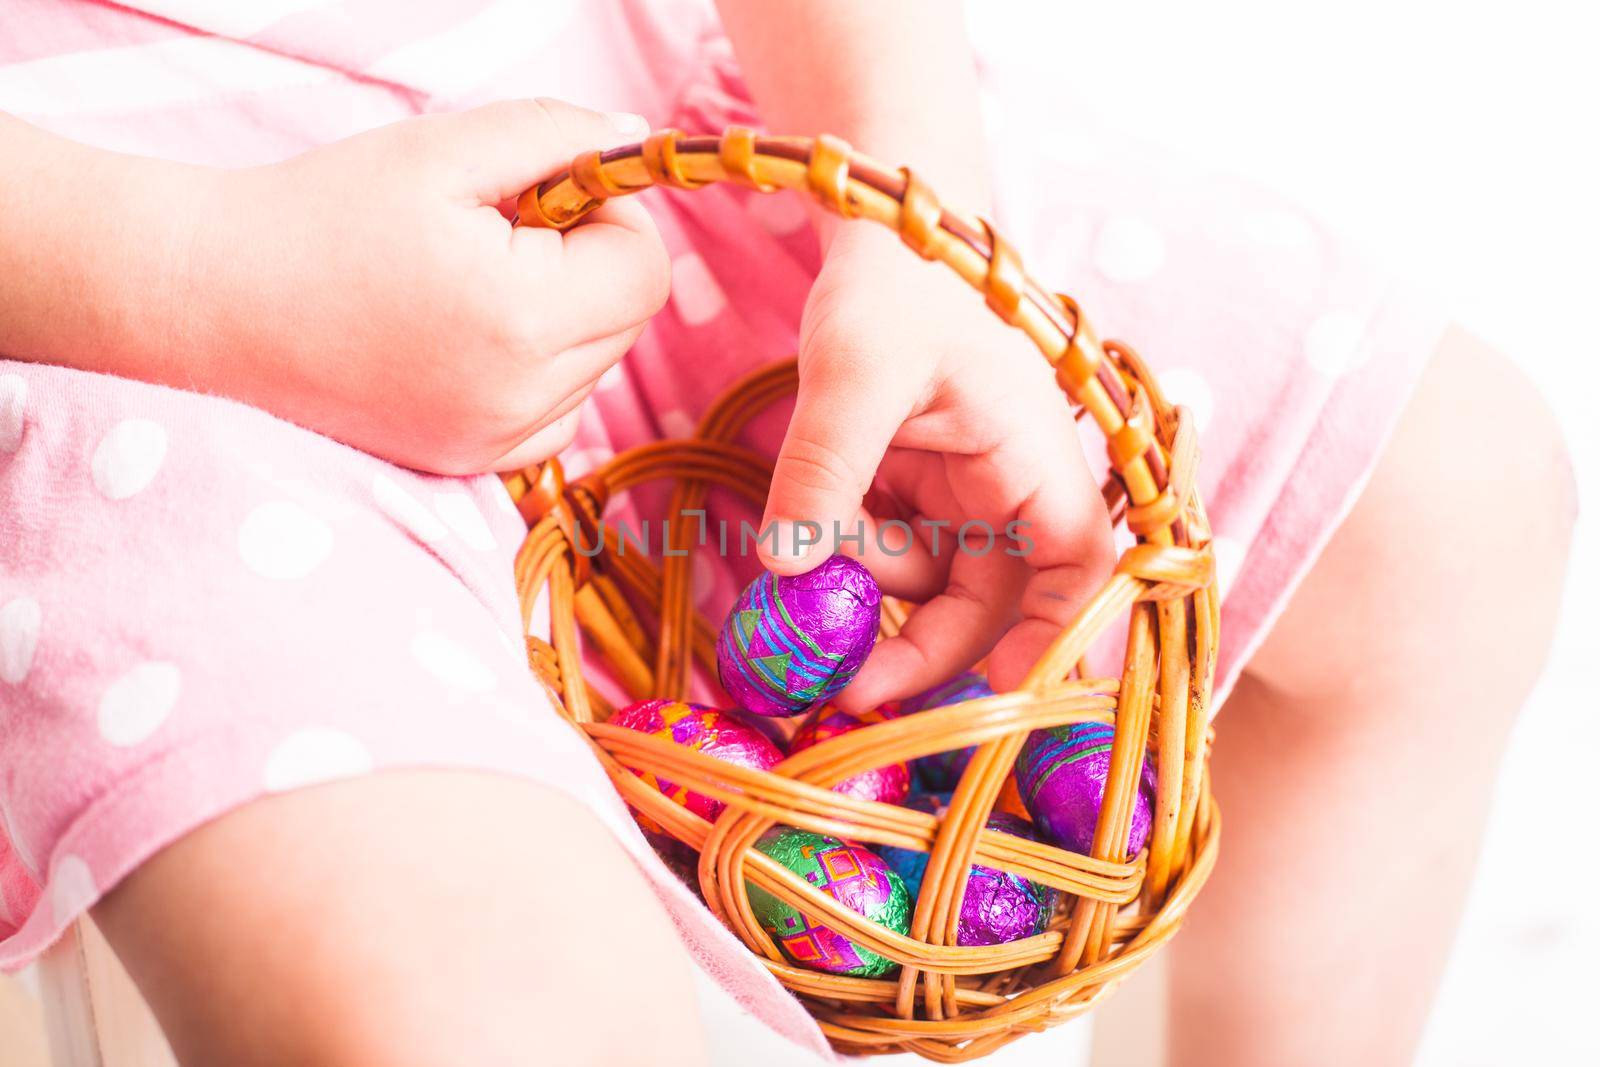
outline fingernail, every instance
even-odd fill
[[[649,132],[649,124],[643,116],[635,113],[619,111],[605,112],[605,117],[618,132],[626,136],[639,137]]]
[[[822,539],[822,529],[819,523],[808,521],[773,520],[767,542],[773,546],[769,554],[774,563],[785,564],[799,564],[810,558],[817,550]]]

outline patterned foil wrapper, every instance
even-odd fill
[[[995,694],[982,676],[973,672],[966,672],[904,701],[900,709],[903,714],[910,714]],[[918,788],[935,793],[953,790],[975,751],[974,746],[920,757],[912,762]]]
[[[854,713],[835,708],[830,705],[817,710],[803,722],[791,741],[790,748],[791,755],[832,737],[897,717],[893,705],[886,705],[868,712]],[[832,790],[861,799],[898,805],[910,794],[911,773],[907,763],[899,762],[862,772],[835,785]]]
[[[757,840],[755,848],[867,919],[903,935],[909,931],[911,899],[903,883],[876,854],[865,848],[825,835],[789,827],[774,827]],[[880,977],[898,969],[899,964],[866,948],[801,913],[782,900],[747,882],[748,894],[754,916],[788,959],[799,965],[824,972],[859,977]]]
[[[975,863],[971,868],[960,909],[956,943],[961,946],[996,945],[1036,935],[1045,931],[1059,898],[1056,889],[1008,872]],[[885,845],[878,850],[887,864],[905,883],[914,909],[928,862],[928,853]],[[1002,812],[993,812],[986,824],[987,828],[1035,841],[1035,832],[1026,821]],[[949,801],[949,794],[918,794],[905,805],[942,816]]]
[[[781,577],[765,572],[740,594],[719,635],[716,649],[720,682],[736,704],[751,713],[769,716],[793,716],[820,706],[846,686],[867,659],[879,630],[881,598],[877,585],[864,566],[848,557],[837,554],[804,575]]]
[[[914,906],[919,894],[929,856],[926,852],[881,844],[876,850],[889,866],[899,875],[906,886]],[[903,806],[928,813],[942,818],[948,808],[951,797],[951,792],[918,792],[903,802]]]
[[[1070,851],[1089,855],[1109,773],[1114,727],[1099,723],[1077,723],[1034,732],[1026,739],[1013,769],[1024,804],[1044,837]],[[1146,759],[1136,797],[1128,842],[1128,856],[1134,855],[1147,844],[1151,829],[1155,771]]]
[[[652,700],[631,705],[616,712],[610,720],[610,724],[669,739],[676,743],[723,761],[752,769],[769,770],[783,758],[778,748],[759,731],[726,712],[699,704],[666,700]],[[654,786],[662,793],[707,821],[714,821],[727,805],[708,796],[693,792],[665,777],[635,769],[635,774]],[[635,818],[647,832],[665,835],[661,827],[636,811]]]

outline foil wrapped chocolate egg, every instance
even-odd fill
[[[995,694],[982,676],[973,672],[966,672],[903,702],[900,709],[902,714],[910,714]],[[944,792],[954,789],[974,752],[974,746],[919,757],[913,761],[913,769],[919,788],[928,792]]]
[[[706,755],[747,768],[769,770],[783,758],[778,748],[762,733],[729,713],[700,704],[666,700],[651,700],[631,705],[615,713],[609,721],[614,725],[665,738]],[[656,787],[659,791],[707,821],[714,821],[726,807],[722,802],[689,789],[662,776],[636,769],[635,774]],[[662,827],[636,811],[635,818],[648,833],[664,834]]]
[[[832,737],[897,717],[892,706],[884,706],[867,712],[853,713],[827,705],[814,712],[804,720],[789,744],[791,755]],[[910,794],[912,774],[906,762],[898,762],[861,772],[833,786],[833,791],[862,799],[898,805]]]
[[[956,941],[959,946],[995,945],[1044,933],[1058,900],[1058,890],[1013,873],[973,863],[960,906]],[[887,865],[904,880],[914,908],[928,863],[928,853],[886,845],[878,850]],[[1003,812],[992,812],[985,827],[1030,840],[1036,839],[1032,826],[1024,820]],[[906,806],[941,816],[948,803],[949,795],[919,794],[907,802]]]
[[[768,572],[757,578],[741,593],[720,632],[716,647],[719,677],[725,690],[740,707],[763,716],[793,716],[820,706],[846,686],[865,662],[879,630],[881,599],[877,585],[865,567],[847,556],[835,555],[807,574],[780,577]]]
[[[1021,797],[1042,837],[1066,849],[1085,855],[1090,853],[1109,773],[1114,727],[1099,723],[1077,723],[1033,732],[1023,744],[1014,771]],[[1148,841],[1152,823],[1153,769],[1146,760],[1136,794],[1126,853],[1134,856]]]
[[[876,848],[877,852],[905,884],[914,906],[919,893],[929,856],[926,852],[894,846],[882,845]],[[942,817],[948,808],[952,793],[917,792],[903,802],[902,806]]]
[[[805,830],[779,826],[760,836],[754,847],[829,896],[870,921],[903,935],[909,931],[911,899],[902,881],[879,856],[864,847]],[[822,924],[754,884],[746,882],[753,915],[787,958],[799,965],[819,971],[856,977],[879,977],[897,969],[900,965]]]

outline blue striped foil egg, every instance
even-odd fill
[[[1013,769],[1022,801],[1043,837],[1067,850],[1090,855],[1109,773],[1114,727],[1101,723],[1076,723],[1030,733],[1019,754]],[[1136,794],[1126,853],[1131,857],[1146,845],[1151,831],[1154,771],[1146,760]]]
[[[994,694],[984,677],[974,672],[966,672],[906,700],[900,706],[900,714],[910,714]],[[946,792],[954,789],[975,751],[974,746],[922,756],[913,761],[913,770],[920,790],[933,793]]]
[[[835,555],[810,572],[793,576],[761,575],[742,591],[720,632],[717,644],[718,674],[723,687],[739,708],[762,716],[793,716],[819,707],[844,688],[864,664],[879,630],[881,597],[875,581],[865,567],[850,557]]]

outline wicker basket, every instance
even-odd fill
[[[828,210],[894,227],[914,253],[945,264],[983,294],[994,313],[1035,341],[1071,402],[1105,433],[1113,473],[1103,490],[1107,507],[1137,538],[1107,583],[1035,665],[1019,689],[895,719],[833,738],[787,758],[771,773],[739,768],[651,736],[605,724],[612,709],[581,673],[578,628],[634,699],[686,696],[694,663],[714,672],[714,626],[691,608],[689,557],[620,553],[616,533],[600,521],[610,497],[648,480],[671,479],[671,544],[695,544],[693,510],[716,484],[762,506],[771,473],[770,461],[734,442],[752,414],[796,387],[793,361],[761,370],[736,384],[702,419],[694,436],[631,449],[569,485],[555,461],[505,479],[531,529],[517,559],[516,578],[526,619],[547,602],[552,642],[529,638],[529,663],[590,742],[627,803],[699,852],[698,883],[708,905],[809,1009],[838,1050],[858,1054],[912,1051],[944,1063],[967,1060],[1087,1011],[1171,937],[1214,864],[1220,823],[1205,769],[1219,613],[1209,529],[1194,483],[1197,451],[1193,418],[1168,404],[1144,362],[1127,346],[1097,341],[1071,298],[1052,295],[1024,274],[1014,250],[986,224],[943,208],[917,176],[882,168],[833,138],[765,137],[734,127],[719,138],[661,131],[640,144],[580,156],[570,169],[522,195],[519,223],[567,228],[606,199],[661,184],[686,190],[728,179],[763,191],[806,190]],[[1111,768],[1091,856],[984,829],[1027,734],[1038,728],[1089,721],[1115,724]],[[870,923],[751,847],[775,823],[931,854],[908,937]],[[958,904],[974,861],[1059,888],[1064,902],[1044,934],[991,947],[957,946]],[[897,976],[876,980],[821,973],[789,965],[751,913],[747,879],[901,966]],[[837,795],[829,787],[868,768],[978,745],[944,816]],[[1158,769],[1150,846],[1130,861],[1122,857],[1146,754]],[[1084,677],[1080,664],[1092,642],[1126,616],[1126,655],[1120,679]],[[728,805],[712,825],[667,798],[628,769],[658,773]],[[895,632],[910,608],[886,599],[883,631]],[[589,550],[606,538],[592,560],[574,549],[579,537]]]

